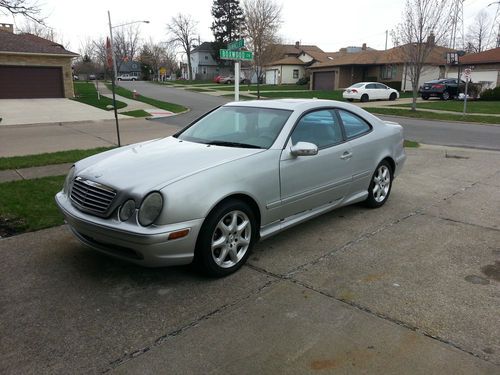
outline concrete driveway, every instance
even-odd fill
[[[9,125],[74,122],[83,121],[97,121],[109,119],[114,119],[114,111],[107,111],[85,104],[80,103],[69,99],[62,99],[55,98],[51,99],[0,99],[0,119],[1,117],[0,126]],[[127,116],[119,115],[119,118],[130,118]]]
[[[389,202],[382,209],[371,210],[358,206],[347,207],[323,216],[258,244],[247,265],[229,278],[214,280],[200,277],[188,267],[144,269],[107,258],[81,246],[64,226],[0,240],[0,373],[101,373],[109,371],[129,374],[324,374],[498,374],[500,370],[500,205],[500,153],[483,151],[426,147],[408,150],[408,161],[403,174],[396,180]]]

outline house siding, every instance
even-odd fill
[[[6,54],[2,53],[0,56],[0,65],[24,66],[55,67],[62,67],[62,74],[64,91],[64,95],[66,98],[70,98],[74,97],[71,63],[73,57],[57,56],[29,55],[13,54]]]

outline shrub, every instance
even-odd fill
[[[500,86],[495,87],[497,88],[492,89],[488,89],[486,90],[482,93],[481,94],[480,100],[489,101],[495,101],[500,100]]]
[[[303,77],[299,79],[296,83],[298,85],[305,85],[309,83],[310,78],[308,77]]]
[[[399,91],[401,90],[402,82],[400,81],[386,81],[388,82],[383,82],[383,83],[391,88],[392,88]]]

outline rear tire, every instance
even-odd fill
[[[347,99],[347,101],[352,102],[353,102],[353,99],[349,98],[351,99]]]
[[[367,198],[365,201],[365,206],[372,208],[377,208],[382,206],[386,202],[389,197],[391,191],[393,178],[393,172],[391,167],[389,163],[384,159],[377,167],[372,177],[369,187],[368,191],[369,193]]]
[[[198,237],[195,253],[195,263],[205,275],[213,277],[224,277],[237,271],[245,263],[249,256],[257,237],[258,230],[255,215],[250,207],[244,202],[237,200],[228,200],[215,207],[208,216],[203,224]]]
[[[360,99],[361,102],[368,102],[369,100],[369,96],[367,94],[363,94]]]

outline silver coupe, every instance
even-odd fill
[[[403,128],[396,123],[385,122],[356,106],[336,101],[300,99],[234,102],[213,110],[173,136],[114,149],[79,161],[70,170],[62,190],[56,196],[56,201],[72,231],[82,242],[106,254],[146,266],[164,266],[196,263],[211,276],[224,276],[237,270],[245,263],[255,242],[336,208],[362,201],[369,207],[380,207],[388,200],[394,177],[399,173],[406,159],[403,144]]]

